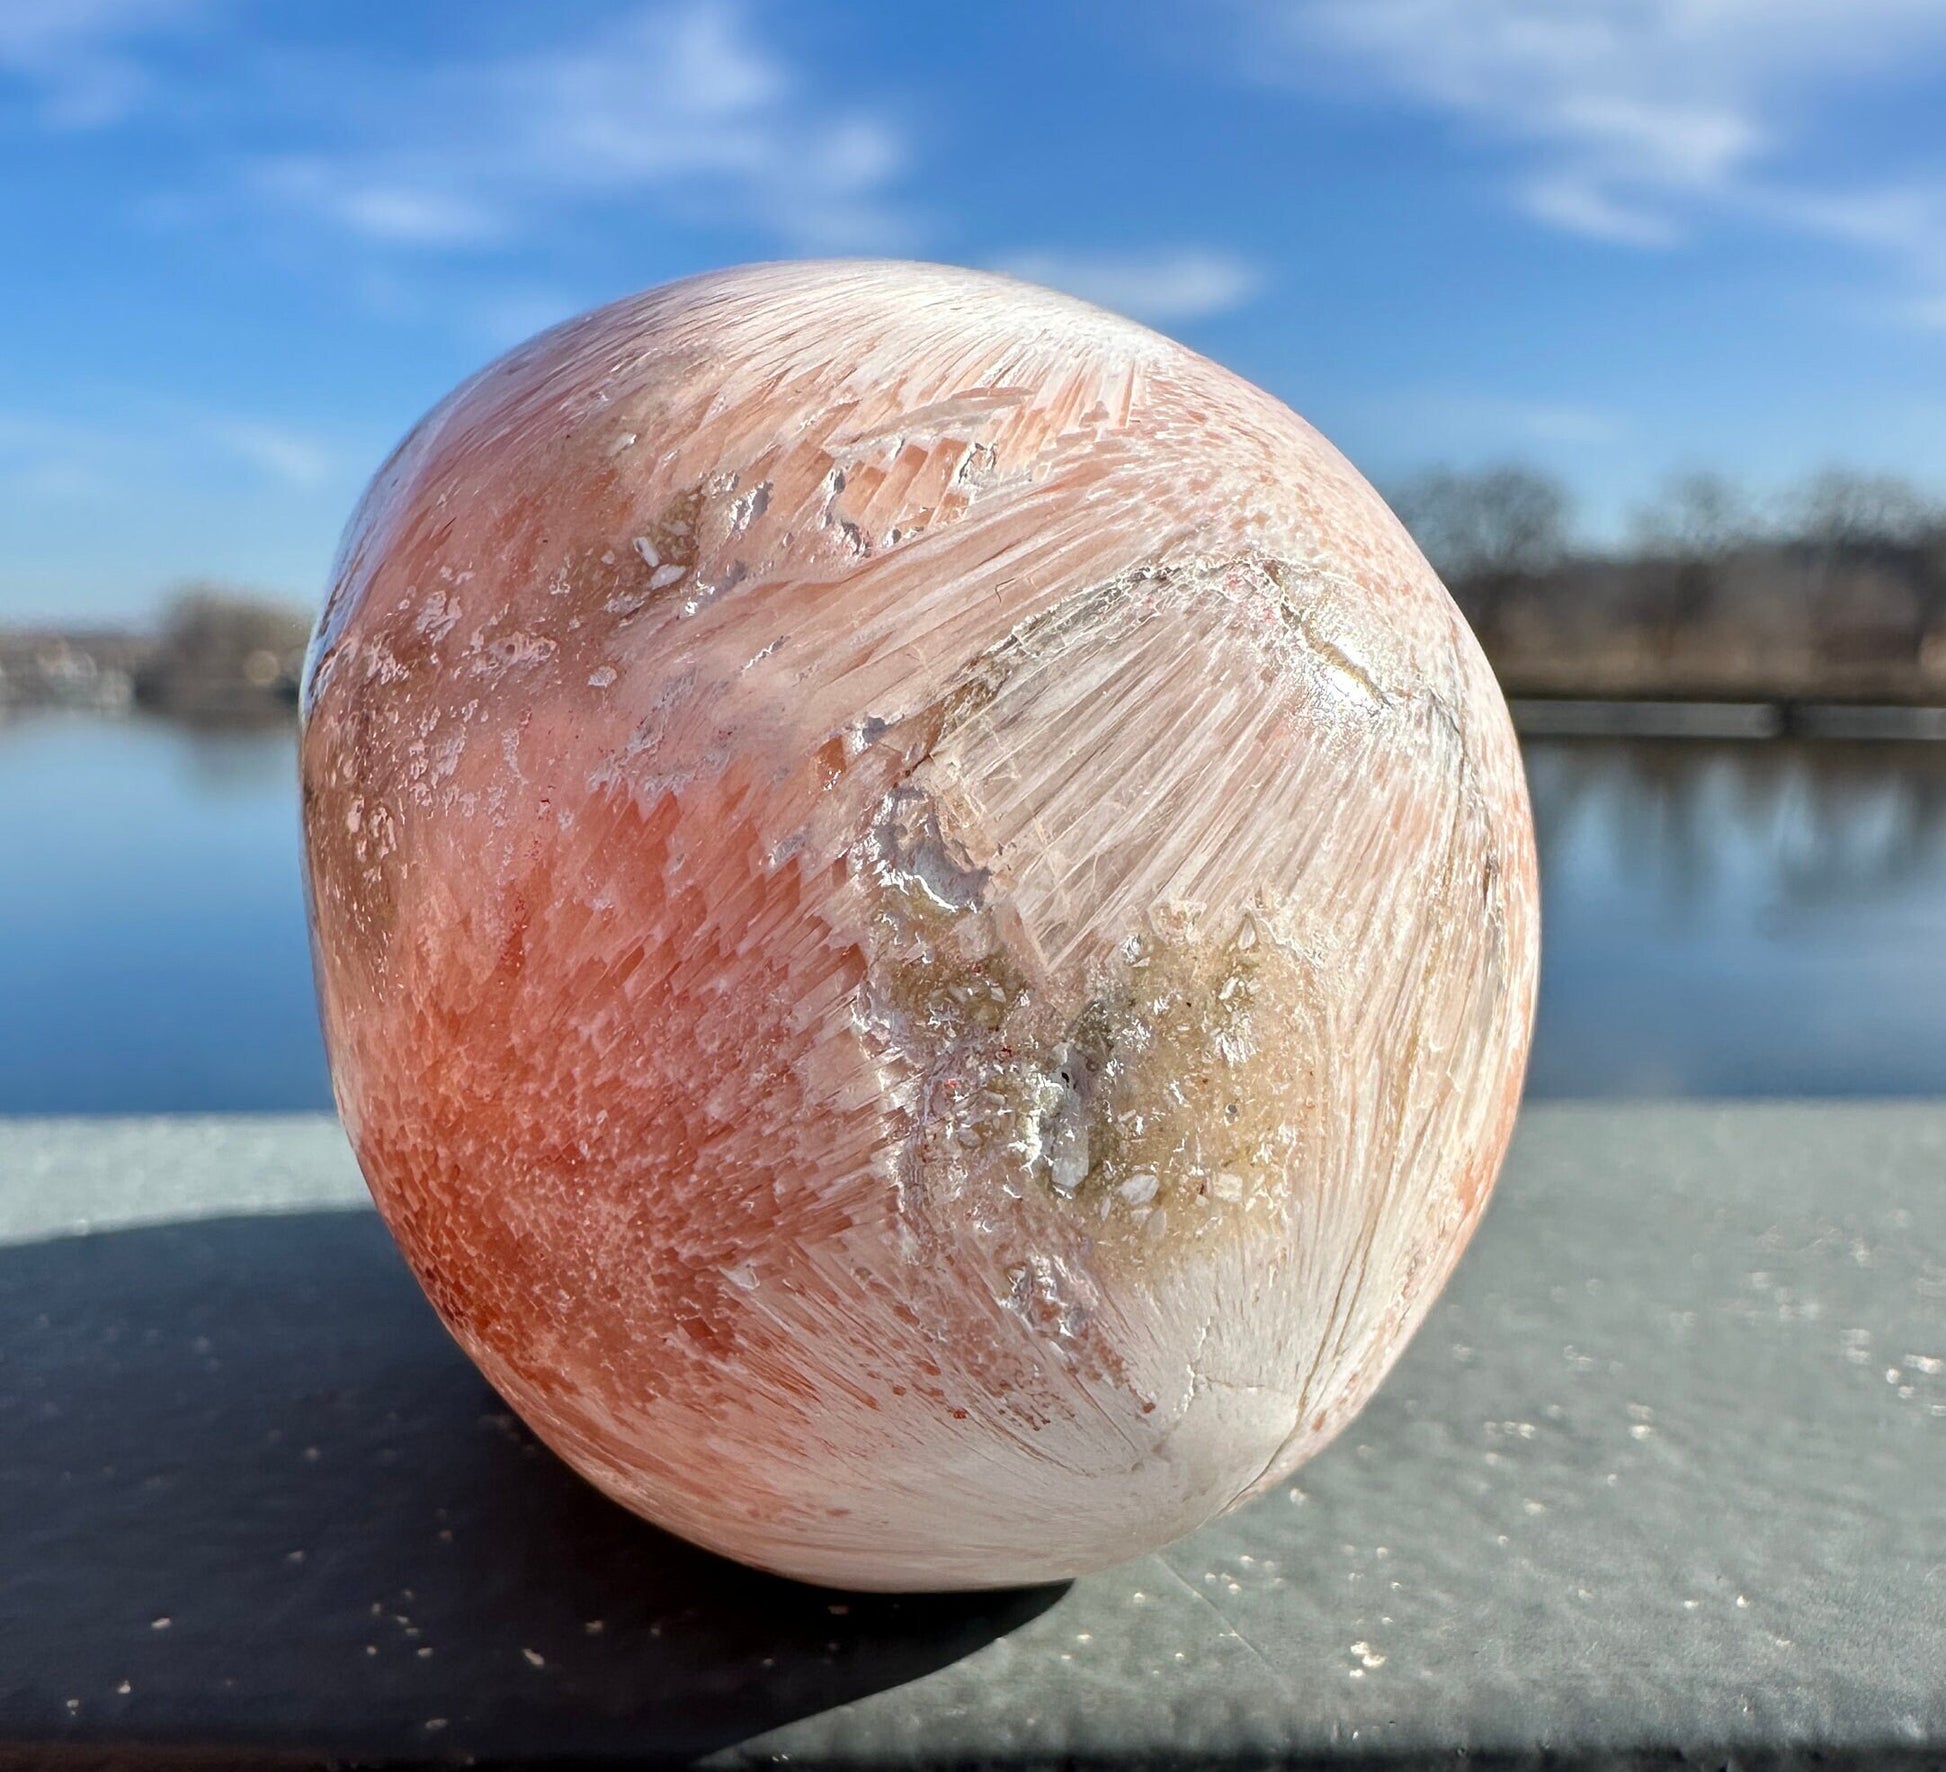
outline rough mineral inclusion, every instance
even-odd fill
[[[1488,667],[1448,597],[1379,498],[1316,433],[1261,391],[1139,326],[1018,282],[929,266],[850,263],[735,270],[648,293],[559,327],[476,376],[426,419],[379,474],[350,530],[306,678],[303,782],[317,953],[338,1101],[373,1193],[436,1308],[486,1374],[543,1438],[612,1497],[708,1547],[792,1575],[869,1589],[977,1586],[1061,1577],[1152,1549],[1282,1478],[1358,1411],[1427,1309],[1482,1209],[1511,1127],[1532,1016],[1538,927],[1530,818],[1514,738]]]

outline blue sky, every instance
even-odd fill
[[[1014,269],[1137,315],[1227,363],[1303,411],[1382,484],[1429,464],[1532,460],[1568,481],[1591,533],[1611,532],[1669,471],[1716,465],[1764,493],[1831,461],[1902,472],[1946,491],[1946,4],[1931,0],[1011,0],[950,9],[894,0],[466,0],[0,0],[0,617],[102,618],[147,610],[170,582],[206,574],[314,600],[341,525],[366,477],[405,427],[454,381],[528,332],[580,308],[695,269],[781,255],[887,253]]]

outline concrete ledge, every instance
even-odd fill
[[[1426,1328],[1365,1416],[1288,1488],[1160,1556],[1063,1589],[969,1600],[846,1598],[751,1575],[690,1550],[602,1503],[531,1442],[437,1329],[369,1209],[330,1121],[0,1122],[0,1761],[254,1763],[322,1758],[845,1763],[1314,1762],[1659,1765],[1678,1755],[1753,1764],[1946,1764],[1946,1105],[1533,1107],[1487,1223]]]

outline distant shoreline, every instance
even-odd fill
[[[0,628],[0,717],[64,710],[110,716],[139,712],[198,726],[237,727],[284,725],[295,718],[308,616],[283,606],[204,595],[183,599],[159,631]],[[1653,673],[1602,673],[1572,658],[1538,668],[1532,659],[1500,666],[1514,725],[1521,736],[1538,738],[1799,739],[1946,741],[1946,701],[1886,692],[1917,690],[1923,685],[1841,668],[1823,674],[1799,672],[1766,692],[1761,682],[1696,686],[1656,680]]]
[[[175,599],[157,630],[32,628],[0,630],[0,716],[60,709],[110,715],[138,710],[193,724],[235,726],[284,722],[294,717],[310,618],[306,611],[231,593],[197,589]]]

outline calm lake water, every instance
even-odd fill
[[[1540,1095],[1946,1094],[1946,745],[1632,742],[1537,740],[1528,751],[1542,853],[1546,958],[1529,1092]],[[0,1113],[319,1108],[330,1100],[314,1016],[299,877],[291,735],[201,734],[147,722],[45,717],[0,725]]]

